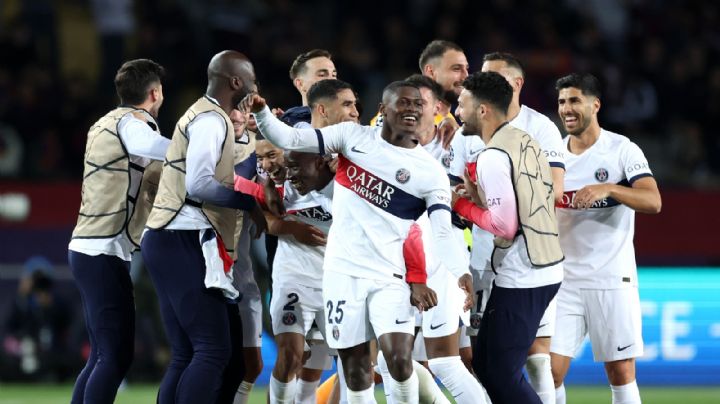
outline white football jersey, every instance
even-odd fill
[[[566,149],[560,132],[555,124],[546,116],[522,104],[520,112],[509,124],[528,133],[531,137],[537,141],[544,153],[551,167],[565,168],[564,154]]]
[[[564,262],[566,282],[580,288],[597,289],[610,289],[637,286],[637,274],[633,242],[635,217],[635,211],[611,198],[607,198],[597,201],[591,208],[584,210],[574,209],[573,202],[576,192],[587,185],[608,183],[630,186],[637,179],[652,175],[647,160],[639,147],[624,136],[602,129],[600,135],[596,143],[580,155],[575,155],[570,152],[565,152],[566,168],[563,202],[557,209],[557,215],[561,246],[566,258]],[[565,139],[566,146],[570,136]]]
[[[301,243],[291,235],[283,235],[278,238],[278,245],[273,265],[272,281],[274,285],[295,284],[316,288],[322,288],[323,265],[325,246],[311,246]],[[333,219],[327,198],[318,192],[312,191],[305,195],[301,195],[291,184],[289,180],[284,183],[284,191],[283,200],[287,215],[283,220],[297,220],[321,229],[327,236]]]
[[[291,128],[276,119],[267,107],[255,115],[264,136],[280,147],[291,150],[339,153],[332,206],[333,224],[330,230],[325,255],[324,270],[343,273],[355,277],[371,279],[404,281],[406,272],[403,254],[403,244],[414,221],[427,210],[431,220],[440,257],[452,273],[468,272],[459,259],[459,248],[452,237],[450,219],[450,190],[449,181],[441,165],[421,147],[405,148],[392,145],[381,137],[382,129],[345,122],[315,130]],[[432,214],[437,211],[437,218]]]

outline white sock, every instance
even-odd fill
[[[419,384],[417,374],[413,371],[410,377],[404,381],[400,381],[393,379],[393,388],[391,392],[393,399],[396,404],[419,404]]]
[[[320,380],[312,381],[306,381],[300,378],[297,382],[296,390],[295,395],[295,404],[316,404],[316,391],[319,384]]]
[[[550,354],[540,353],[528,356],[526,364],[526,368],[530,384],[538,395],[543,404],[556,404],[554,383],[551,370]]]
[[[383,382],[383,388],[387,404],[394,404],[393,396],[392,398],[391,394],[393,390],[393,380],[389,372],[388,366],[383,354],[382,350],[378,350],[377,359],[377,372],[381,375]]]
[[[247,404],[249,399],[250,393],[254,385],[255,384],[243,380],[239,387],[237,391],[234,399],[233,404]]]
[[[442,383],[450,392],[457,404],[475,403],[485,404],[483,389],[478,382],[467,369],[462,362],[460,356],[451,356],[449,357],[434,358],[429,360],[429,366],[435,376],[439,378]]]
[[[374,383],[368,389],[360,391],[353,391],[347,388],[347,399],[349,404],[372,404],[376,403],[374,395]]]
[[[281,382],[271,375],[270,382],[270,390],[269,395],[271,404],[292,404],[295,396],[296,383],[296,379],[291,380],[290,382],[286,383]]]
[[[564,384],[559,385],[561,386],[555,389],[555,400],[556,404],[566,404],[566,392]]]
[[[419,387],[419,399],[420,403],[450,404],[450,402],[435,381],[435,379],[431,373],[421,364],[416,361],[413,361],[413,368],[418,377]]]
[[[617,386],[611,385],[612,395],[612,404],[641,404],[641,399],[638,387],[636,381],[621,386]]]
[[[348,399],[347,394],[348,388],[345,377],[341,359],[338,357],[336,362],[338,379],[339,386],[340,396],[339,404],[348,404]]]

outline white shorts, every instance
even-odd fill
[[[644,347],[642,337],[641,310],[638,289],[635,287],[619,289],[600,290],[575,288],[563,283],[557,295],[557,322],[556,332],[551,341],[551,352],[568,357],[575,357],[586,335],[589,335],[595,362],[606,362],[638,357],[642,356]]]
[[[324,330],[324,324],[325,318],[323,309],[321,289],[308,287],[295,284],[283,284],[274,286],[273,294],[271,299],[270,310],[273,331],[275,335],[288,332],[301,334],[306,337],[311,329],[314,321],[320,330]]]
[[[327,319],[325,323],[326,339],[330,347],[336,349],[349,348],[363,343],[387,333],[405,333],[413,335],[415,326],[413,311],[410,302],[410,288],[403,280],[392,278],[385,280],[375,280],[355,277],[337,272],[325,271],[323,278],[323,299],[325,306]]]
[[[477,336],[483,313],[487,304],[490,295],[495,274],[491,271],[484,270],[482,271],[477,271],[473,270],[473,283],[475,304],[471,309],[470,320],[466,334],[473,337]]]
[[[491,293],[495,274],[491,271],[475,271],[473,280],[473,284],[475,291],[475,307],[471,310],[470,325],[467,329],[468,336],[476,336],[480,327],[481,320],[486,306]],[[556,299],[553,298],[546,309],[540,322],[536,335],[536,337],[552,337],[555,329],[556,307]]]
[[[544,313],[539,325],[536,337],[553,337],[555,330],[557,302],[557,298],[555,296],[550,302]]]
[[[262,305],[259,294],[258,295],[250,294],[243,294],[241,300],[237,303],[242,323],[243,335],[243,347],[262,347]]]
[[[470,313],[463,310],[465,295],[464,291],[458,286],[458,282],[456,277],[446,269],[441,268],[427,280],[427,286],[435,291],[437,295],[438,304],[429,310],[422,313],[422,331],[425,338],[437,338],[451,335],[457,332],[461,321],[464,324],[469,324],[469,317]]]

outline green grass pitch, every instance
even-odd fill
[[[59,385],[37,384],[0,384],[0,404],[42,404],[69,403],[72,386],[68,384]],[[653,387],[640,385],[643,403],[654,404],[720,404],[720,387]],[[567,391],[568,403],[593,404],[607,404],[611,402],[610,392],[608,387],[568,386]],[[155,403],[157,385],[131,385],[119,392],[116,400],[116,404],[130,404]],[[265,403],[266,387],[257,387],[253,392],[250,403],[257,404]],[[381,389],[376,389],[376,396],[379,403],[384,403],[384,397]]]

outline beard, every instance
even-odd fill
[[[447,103],[452,106],[457,104],[459,96],[460,95],[456,94],[454,90],[445,90],[442,99]]]

